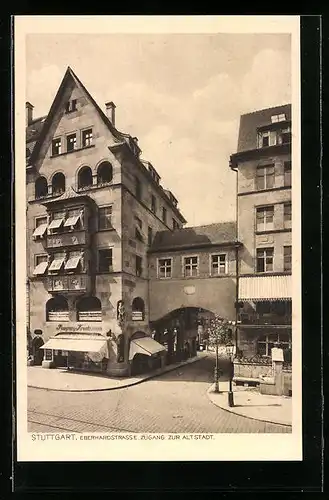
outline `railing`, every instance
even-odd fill
[[[291,315],[280,316],[278,315],[272,314],[268,316],[254,314],[254,315],[249,314],[244,315],[244,314],[239,317],[239,319],[242,325],[292,325],[292,319]]]
[[[72,231],[67,233],[47,235],[47,248],[53,248],[69,246],[80,245],[85,245],[87,241],[86,233],[85,229],[81,231]]]
[[[90,291],[90,282],[91,284],[90,276],[81,274],[74,275],[67,275],[63,276],[59,275],[53,276],[48,276],[47,288],[49,292],[86,292]]]

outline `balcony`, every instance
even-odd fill
[[[275,326],[273,325],[279,326],[292,325],[292,318],[291,314],[287,314],[283,316],[282,315],[272,314],[267,315],[265,314],[261,315],[259,314],[245,314],[243,313],[239,315],[239,320],[241,325],[260,326],[267,326],[265,325]]]
[[[87,236],[85,230],[79,231],[73,231],[62,233],[47,235],[47,248],[49,249],[65,247],[83,245],[87,245]]]
[[[91,279],[89,275],[85,274],[76,274],[72,275],[60,275],[48,276],[47,282],[47,286],[48,292],[53,293],[76,293],[86,293],[90,291],[91,287]]]

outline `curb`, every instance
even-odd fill
[[[209,395],[212,392],[213,384],[212,384],[207,391],[207,395],[210,402],[215,406],[229,413],[232,413],[239,416],[249,419],[261,422],[284,426],[284,427],[288,427],[292,428],[292,424],[289,424],[271,420],[263,419],[245,415],[238,412],[239,411],[234,411],[234,409],[230,409],[227,407],[222,406],[212,400]]]
[[[170,365],[166,368],[159,371],[155,371],[144,377],[138,380],[132,382],[128,382],[118,386],[114,387],[105,388],[87,389],[59,389],[28,385],[28,388],[38,389],[47,391],[62,392],[100,392],[117,390],[129,387],[140,384],[146,381],[179,368],[188,365],[206,358],[207,354],[206,356],[190,358],[191,359],[186,361],[175,365]]]

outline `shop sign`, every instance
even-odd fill
[[[56,333],[85,333],[94,334],[92,333],[106,334],[110,329],[108,324],[104,323],[99,324],[82,322],[80,323],[76,322],[70,323],[64,322],[66,323],[58,323],[55,328]]]

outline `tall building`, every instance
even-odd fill
[[[239,255],[238,300],[239,320],[237,344],[244,356],[251,357],[258,354],[268,356],[274,343],[279,343],[284,350],[287,360],[291,355],[292,287],[291,283],[292,261],[292,250],[291,227],[292,222],[291,173],[292,169],[291,154],[291,105],[287,104],[246,114],[241,116],[237,152],[231,156],[230,167],[237,172],[237,228],[238,239],[242,244]]]
[[[47,116],[33,119],[33,106],[26,102],[26,144],[28,323],[31,333],[41,333],[45,341],[56,334],[56,342],[45,348],[44,367],[72,363],[76,366],[88,365],[85,341],[92,352],[92,342],[100,341],[97,345],[98,358],[94,355],[94,365],[100,367],[100,361],[109,358],[104,369],[109,373],[122,375],[128,373],[132,354],[131,339],[150,335],[149,324],[150,319],[147,252],[157,231],[166,230],[172,231],[182,227],[186,221],[178,208],[178,201],[172,193],[161,186],[159,174],[150,162],[142,160],[137,138],[121,132],[115,127],[115,106],[112,101],[105,104],[106,112],[102,111],[73,71],[68,67]],[[104,336],[109,340],[104,343]]]

